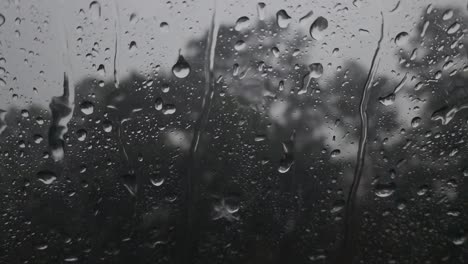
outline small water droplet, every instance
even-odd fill
[[[321,16],[320,16],[313,22],[310,28],[309,32],[312,38],[316,40],[321,40],[324,36],[325,32],[324,32],[328,27],[328,20],[325,18]]]

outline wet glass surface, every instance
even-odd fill
[[[468,76],[467,41],[468,5],[466,1],[388,1],[354,0],[344,1],[296,0],[292,1],[206,0],[181,1],[125,0],[72,1],[58,0],[1,0],[0,8],[0,263],[387,263],[468,263],[468,133]]]

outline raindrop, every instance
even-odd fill
[[[395,101],[396,95],[394,93],[390,93],[390,94],[384,97],[379,97],[379,102],[385,106],[387,106],[392,105]]]
[[[466,242],[467,238],[467,237],[463,235],[459,235],[457,236],[452,239],[452,243],[455,245],[459,246],[464,244]]]
[[[271,51],[276,58],[278,58],[280,54],[280,52],[278,48],[277,47],[273,47],[272,46]]]
[[[310,28],[310,34],[313,39],[318,40],[322,39],[324,36],[324,32],[328,27],[328,20],[325,18],[321,16],[320,16],[313,22]]]
[[[341,153],[342,152],[338,149],[336,149],[331,152],[331,157],[333,158],[338,157]]]
[[[321,63],[314,63],[309,65],[310,73],[310,77],[313,78],[318,78],[322,76],[323,72],[323,67]]]
[[[167,104],[165,105],[164,105],[162,110],[163,112],[163,114],[168,115],[174,114],[176,112],[176,108],[175,105],[171,104]]]
[[[375,188],[375,195],[379,197],[384,198],[391,196],[394,192],[396,188],[396,185],[392,182],[393,183],[383,184],[377,184]]]
[[[294,162],[294,155],[293,151],[294,143],[295,133],[293,133],[290,139],[284,142],[282,142],[283,151],[283,155],[280,161],[280,165],[278,169],[278,172],[283,173],[287,173],[290,169],[292,166]]]
[[[162,22],[161,24],[160,22],[160,27],[161,31],[165,33],[169,32],[169,26],[167,22]]]
[[[190,66],[188,63],[180,53],[180,50],[178,59],[176,63],[172,68],[172,71],[174,75],[178,78],[184,78],[188,76],[190,72]]]
[[[105,132],[109,133],[111,132],[113,127],[111,122],[107,120],[103,122],[103,128]]]
[[[130,15],[130,16],[129,20],[131,24],[135,24],[137,22],[138,18],[137,19],[137,14],[133,13]]]
[[[236,51],[240,51],[244,49],[246,46],[245,42],[242,40],[238,40],[240,41],[237,41],[234,47],[234,48]]]
[[[314,11],[309,11],[309,12],[299,19],[299,23],[301,23],[301,24],[306,22],[311,16],[312,18],[313,12]]]
[[[0,16],[0,28],[5,22],[5,18],[1,13]]]
[[[94,1],[90,3],[89,8],[91,15],[92,19],[94,20],[98,20],[101,16],[101,8],[100,4],[96,1]]]
[[[447,9],[444,13],[442,18],[444,19],[442,20],[448,20],[452,18],[453,16],[453,12],[450,8],[448,11]]]
[[[47,170],[42,170],[37,173],[37,176],[38,180],[47,185],[52,184],[57,178],[54,172]]]
[[[37,134],[33,137],[35,143],[38,144],[39,144],[43,141],[43,137],[41,135]]]
[[[257,10],[259,18],[259,20],[263,21],[265,18],[265,8],[266,4],[262,2],[259,2],[257,5]]]
[[[460,24],[457,22],[453,23],[447,30],[447,34],[453,34],[457,32],[460,28]]]
[[[394,41],[396,45],[400,47],[404,46],[408,42],[409,38],[409,34],[406,32],[401,32],[397,34]]]
[[[85,140],[87,135],[87,131],[84,129],[79,129],[76,133],[78,137],[79,142],[80,141],[84,141]]]
[[[156,97],[155,104],[155,109],[159,111],[162,110],[163,106],[163,102],[162,98],[158,97],[157,99]]]
[[[105,70],[105,66],[102,64],[101,63],[98,67],[97,71],[99,75],[104,76],[105,76],[106,72]]]
[[[248,17],[244,16],[242,17],[240,17],[236,22],[236,24],[234,28],[236,31],[240,31],[246,29],[250,24],[250,19]]]
[[[152,185],[157,187],[161,186],[164,182],[165,181],[164,177],[160,176],[159,174],[154,173],[150,175],[150,181]]]
[[[135,41],[131,41],[129,45],[129,51],[131,52],[135,52],[137,49],[137,45]]]
[[[412,127],[415,128],[419,127],[421,123],[421,119],[420,117],[416,117],[412,119],[411,124]]]
[[[94,111],[94,107],[93,103],[92,103],[88,101],[85,101],[80,104],[80,109],[83,114],[87,115],[91,115]]]
[[[287,28],[289,25],[292,19],[291,18],[287,13],[286,11],[282,9],[283,10],[278,11],[276,15],[277,23],[280,28]]]

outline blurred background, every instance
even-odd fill
[[[299,0],[290,1],[206,0],[163,1],[157,0],[100,0],[96,1],[34,0],[0,0],[0,263],[366,263],[468,263],[468,134],[468,70],[466,28],[468,12],[467,1],[348,0],[344,1]]]

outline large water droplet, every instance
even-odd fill
[[[5,18],[1,13],[0,16],[0,28],[5,22]]]
[[[392,105],[395,101],[396,95],[393,93],[392,93],[388,94],[389,95],[383,97],[379,97],[379,102],[385,106],[387,106]]]
[[[283,155],[280,161],[280,165],[278,169],[278,172],[283,173],[287,173],[290,169],[292,166],[294,162],[294,155],[293,151],[294,143],[295,133],[293,133],[290,139],[284,142],[282,142],[283,151]]]
[[[310,33],[311,37],[315,39],[315,40],[319,40],[323,38],[325,33],[324,31],[328,28],[328,20],[325,18],[321,16],[320,16],[313,22],[310,28]]]
[[[101,7],[99,3],[100,2],[94,1],[90,3],[89,8],[92,20],[98,20],[101,16]]]
[[[460,28],[461,27],[459,23],[457,22],[453,23],[447,30],[447,34],[453,34],[457,32]]]
[[[412,119],[411,124],[412,127],[415,128],[419,127],[421,123],[421,119],[420,117],[416,117]]]
[[[43,183],[48,185],[53,183],[57,178],[54,172],[47,170],[42,170],[37,173],[37,179]]]
[[[287,28],[289,25],[291,21],[291,17],[289,16],[285,10],[279,10],[276,15],[277,23],[280,28]]]
[[[245,29],[249,27],[250,23],[250,19],[248,17],[244,16],[242,17],[240,17],[236,22],[235,29],[236,31],[240,31]]]
[[[190,66],[188,63],[180,53],[177,61],[175,65],[173,66],[172,71],[174,75],[178,78],[184,78],[188,76],[190,72],[191,71]]]
[[[310,77],[313,78],[318,78],[322,76],[323,72],[323,67],[321,63],[314,63],[309,65],[310,73]]]
[[[394,41],[397,46],[401,47],[408,43],[409,38],[409,34],[406,32],[401,32],[397,34]]]
[[[165,33],[169,32],[169,24],[166,22],[162,22],[161,24],[160,22],[160,27],[161,31]]]
[[[236,51],[240,51],[244,49],[246,46],[245,42],[242,40],[238,40],[240,41],[237,41],[234,47],[234,48]]]
[[[163,177],[158,173],[154,173],[150,175],[150,181],[152,185],[157,187],[161,186],[164,182],[165,181],[164,177]]]
[[[78,137],[79,142],[80,141],[84,141],[85,140],[87,135],[87,131],[84,129],[79,129],[76,133]]]
[[[395,183],[391,182],[393,183],[383,184],[377,184],[375,188],[375,192],[376,196],[383,198],[391,196],[394,192],[396,187]]]
[[[262,2],[259,2],[257,5],[257,10],[259,18],[259,20],[263,21],[265,18],[265,8],[266,4]]]
[[[91,115],[94,111],[94,107],[93,103],[92,103],[88,101],[85,101],[80,104],[80,109],[83,114],[87,115]]]
[[[453,11],[450,9],[446,10],[443,14],[443,20],[448,20],[452,18],[453,16]]]

